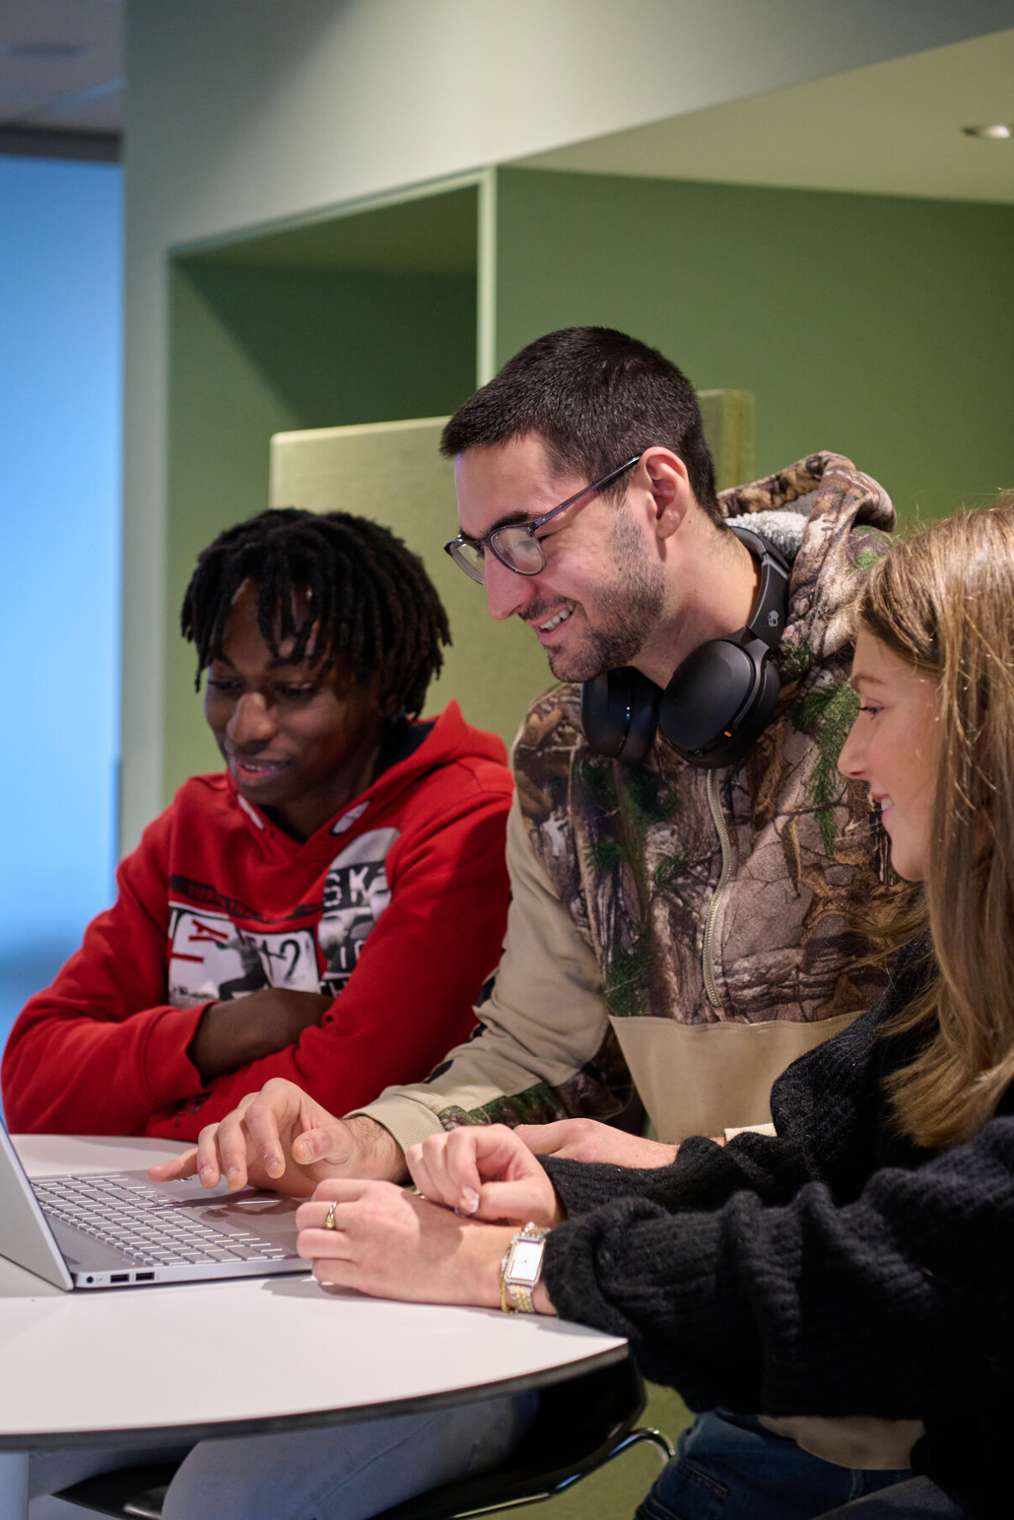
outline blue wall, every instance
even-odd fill
[[[4,733],[0,749],[0,792],[5,802],[0,876],[0,1041],[27,995],[47,981],[77,943],[86,920],[111,899],[115,857],[119,658],[120,432],[122,264],[122,172],[114,165],[0,157],[0,288],[4,296],[0,347],[0,432],[3,436],[2,498]]]

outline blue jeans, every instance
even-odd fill
[[[853,1470],[823,1460],[804,1451],[792,1441],[771,1433],[754,1417],[715,1411],[699,1416],[679,1440],[676,1456],[670,1461],[637,1511],[637,1520],[814,1520],[840,1505],[911,1477],[911,1470]]]
[[[932,1520],[964,1520],[966,1512],[931,1480],[925,1477],[915,1477],[885,1491],[828,1513],[821,1520],[866,1520]]]
[[[96,1473],[137,1463],[184,1459],[171,1484],[163,1511],[166,1520],[364,1520],[391,1506],[441,1484],[483,1473],[505,1461],[530,1425],[538,1405],[538,1393],[527,1392],[437,1410],[338,1426],[202,1441],[187,1454],[178,1448],[155,1448],[134,1453],[120,1449],[32,1455],[30,1467],[30,1495],[46,1495]],[[30,1507],[31,1520],[62,1520],[85,1512],[40,1496]]]

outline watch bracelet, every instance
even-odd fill
[[[526,1235],[527,1231],[537,1231],[537,1237],[544,1238],[550,1232],[530,1221],[515,1233],[499,1264],[500,1309],[504,1313],[535,1313],[534,1289],[539,1279],[529,1289],[526,1285],[507,1283],[507,1269],[512,1249],[518,1240]]]

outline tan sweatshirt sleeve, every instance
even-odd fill
[[[504,949],[490,997],[475,1010],[483,1028],[469,1041],[456,1047],[424,1083],[386,1089],[375,1102],[359,1110],[385,1126],[404,1148],[434,1132],[464,1122],[546,1122],[578,1112],[604,1118],[619,1111],[629,1093],[629,1078],[607,1019],[600,972],[591,947],[561,903],[534,852],[516,797],[507,822],[507,861],[513,891]]]

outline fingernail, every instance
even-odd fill
[[[214,1168],[210,1164],[206,1164],[200,1167],[200,1176],[202,1183],[210,1185],[214,1182],[215,1176]]]
[[[283,1165],[281,1157],[277,1153],[267,1152],[264,1157],[264,1163],[268,1174],[273,1176],[279,1174],[283,1169]]]
[[[467,1215],[473,1215],[478,1211],[480,1199],[478,1193],[472,1187],[467,1187],[462,1190],[461,1197],[461,1212]]]
[[[241,1174],[238,1167],[231,1167],[227,1169],[227,1177],[230,1184],[237,1184],[241,1178]]]

